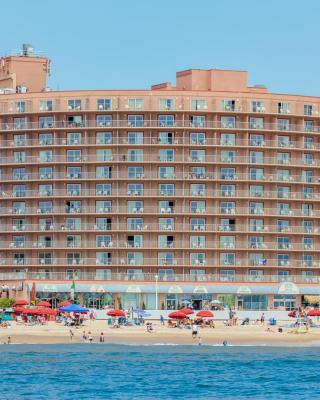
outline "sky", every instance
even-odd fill
[[[0,55],[7,55],[18,51],[23,43],[31,43],[37,52],[50,58],[52,70],[48,85],[52,90],[73,89],[144,89],[153,84],[169,81],[174,83],[176,71],[194,68],[240,69],[249,71],[249,84],[265,84],[271,92],[320,95],[320,54],[319,50],[320,28],[320,0],[162,0],[55,0],[51,1],[35,0],[2,1],[1,8],[0,39]]]

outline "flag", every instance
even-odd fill
[[[72,284],[70,290],[71,288],[70,293],[70,300],[74,300],[75,290],[75,281],[73,280]]]

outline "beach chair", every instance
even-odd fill
[[[32,316],[27,316],[27,322],[29,326],[33,326],[37,324],[36,323],[33,319]]]
[[[16,323],[19,324],[24,324],[24,322],[21,316],[22,315],[17,315],[16,318]]]

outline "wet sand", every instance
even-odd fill
[[[134,345],[163,344],[173,344],[194,345],[198,343],[198,339],[192,339],[191,330],[186,329],[170,328],[166,326],[161,326],[159,322],[153,324],[154,330],[152,333],[148,333],[145,326],[133,326],[116,328],[112,328],[107,325],[106,321],[87,321],[84,326],[79,328],[71,327],[66,327],[54,322],[50,322],[45,325],[28,326],[17,324],[13,322],[11,328],[0,328],[0,344],[5,343],[10,335],[12,344],[42,344],[73,343],[85,343],[82,337],[83,331],[90,332],[93,339],[93,343],[98,343],[101,331],[104,333],[105,343]],[[285,328],[282,334],[277,331],[278,326],[270,327],[271,332],[267,332],[268,325],[256,325],[227,327],[218,321],[215,328],[199,328],[198,333],[198,337],[200,336],[203,345],[221,345],[225,339],[231,345],[247,345],[288,346],[320,346],[320,328],[311,328],[309,333],[303,334],[288,333],[289,329]],[[70,328],[74,335],[71,341],[70,337]]]

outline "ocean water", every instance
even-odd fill
[[[320,359],[319,348],[226,347],[202,346],[131,346],[103,344],[74,344],[66,345],[0,345],[0,393],[1,399],[56,399],[185,399],[320,399]]]

